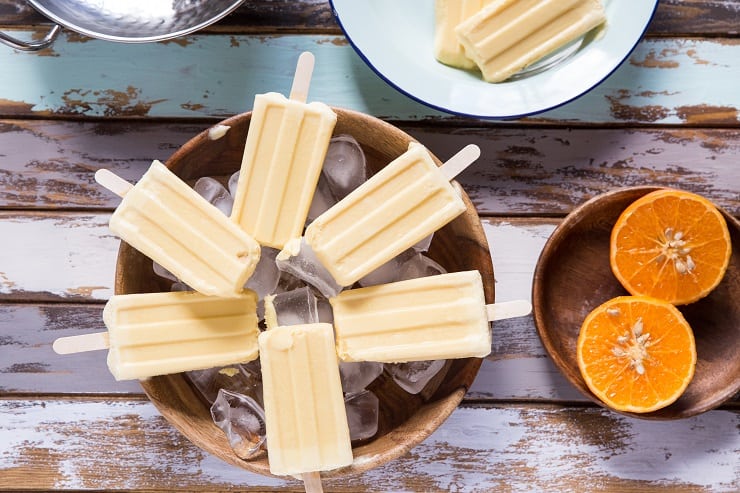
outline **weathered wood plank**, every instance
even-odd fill
[[[31,213],[17,214],[0,212],[0,237],[3,241],[0,257],[0,298],[8,300],[78,300],[85,301],[106,299],[111,295],[118,241],[107,229],[108,214],[57,214]]]
[[[286,92],[290,86],[297,52],[310,49],[317,55],[317,65],[312,86],[312,99],[394,120],[426,120],[455,119],[414,102],[392,89],[365,65],[342,36],[322,35],[246,36],[218,35],[192,36],[174,43],[127,45],[91,40],[83,42],[77,37],[65,33],[52,48],[36,54],[0,50],[0,61],[4,74],[0,87],[0,115],[26,116],[133,117],[219,117],[244,111],[250,107],[254,94],[274,90]],[[740,102],[735,82],[740,79],[740,39],[648,39],[640,44],[629,60],[601,85],[577,101],[529,120],[535,122],[630,123],[652,124],[737,125]]]
[[[677,186],[709,197],[733,214],[740,216],[740,174],[736,169],[736,156],[740,154],[740,129],[568,129],[512,128],[493,126],[450,129],[446,127],[406,125],[402,127],[443,159],[468,143],[477,143],[482,149],[482,158],[458,178],[482,215],[545,215],[566,214],[579,204],[598,194],[616,188],[640,184]],[[93,173],[101,167],[109,168],[130,181],[137,181],[153,159],[166,160],[174,150],[202,130],[209,127],[209,122],[187,124],[158,122],[33,120],[0,120],[0,208],[82,208],[94,210],[111,210],[120,200],[94,183]]]
[[[670,422],[652,422],[627,418],[600,409],[541,406],[508,405],[459,408],[431,437],[402,458],[355,478],[325,481],[325,491],[577,491],[587,484],[594,489],[610,491],[644,491],[651,488],[680,492],[697,491],[736,491],[740,476],[736,461],[740,448],[740,413],[716,410],[694,418]],[[257,476],[221,462],[199,450],[166,423],[149,402],[137,401],[85,399],[39,401],[22,399],[0,401],[3,419],[0,425],[0,491],[14,491],[25,488],[64,490],[104,489],[189,491],[220,490],[260,491],[297,490],[302,486],[295,481]]]
[[[204,30],[205,32],[256,33],[271,33],[277,31],[338,33],[340,30],[332,15],[329,3],[325,0],[251,0],[221,21]],[[736,36],[740,18],[740,11],[735,0],[662,0],[647,35],[673,35],[682,34],[694,36],[713,35],[725,35]],[[0,0],[0,25],[9,26],[26,26],[48,23],[47,19],[37,13],[23,0]]]
[[[6,355],[0,364],[0,393],[10,394],[27,393],[142,393],[136,383],[116,383],[108,374],[104,353],[92,353],[62,357],[52,353],[51,344],[55,338],[100,330],[102,306],[79,304],[10,303],[0,306],[0,350]],[[33,292],[27,271],[36,271],[36,267],[12,259],[27,258],[20,254],[6,257],[0,264],[20,264],[11,281],[16,284],[15,291],[1,296],[12,299],[41,300],[45,299],[66,300],[68,292],[73,291],[78,299],[94,301],[106,298],[112,289],[113,260],[118,243],[116,239],[106,233],[106,214],[88,224],[70,214],[47,214],[38,229],[38,242],[49,249],[37,252],[40,259],[51,257],[47,266],[44,259],[38,269],[50,273],[45,284],[57,287],[54,294]],[[504,400],[548,400],[588,402],[557,370],[542,347],[530,316],[518,319],[494,323],[492,353],[486,359],[468,395],[467,399]],[[484,225],[495,269],[497,301],[530,299],[532,275],[540,252],[558,220],[486,219]],[[75,265],[72,272],[57,272],[54,266],[64,264],[64,258],[86,258],[84,253],[90,251],[111,260],[108,265],[80,263]],[[54,239],[60,236],[67,237],[75,250],[56,254],[52,252],[59,242]],[[81,278],[101,287],[88,293],[79,293],[74,280]],[[6,223],[0,215],[0,229]]]

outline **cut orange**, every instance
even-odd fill
[[[628,292],[634,295],[646,295],[679,305],[693,302],[705,296],[719,284],[727,269],[731,254],[731,244],[728,228],[724,217],[710,201],[693,193],[667,189],[649,193],[628,206],[620,216],[612,230],[610,249],[610,262],[613,273]]]
[[[673,403],[684,391],[693,377],[696,360],[695,340],[691,328],[677,308],[671,304],[649,297],[622,296],[612,299],[593,310],[586,318],[581,328],[577,344],[577,358],[580,371],[590,390],[609,407],[621,411],[644,413],[657,410]]]

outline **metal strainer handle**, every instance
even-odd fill
[[[27,42],[20,40],[0,31],[0,42],[20,51],[37,51],[48,47],[52,45],[61,30],[61,26],[57,25],[54,25],[42,40]]]

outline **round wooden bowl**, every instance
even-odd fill
[[[609,260],[609,250],[611,230],[622,211],[630,204],[658,187],[635,187],[616,190],[593,198],[576,209],[565,218],[546,243],[535,270],[533,288],[534,321],[543,345],[559,369],[571,383],[587,397],[600,405],[605,406],[588,388],[579,371],[576,353],[577,341],[581,325],[587,314],[602,303],[614,297],[628,294],[612,273]],[[674,419],[690,417],[713,408],[740,392],[740,310],[740,223],[728,213],[720,209],[727,222],[733,246],[733,252],[728,270],[720,285],[706,297],[694,303],[678,307],[692,327],[696,341],[697,361],[694,377],[686,390],[676,402],[662,409],[648,413],[622,413],[634,417],[652,419]]]
[[[354,463],[348,467],[323,473],[323,477],[335,477],[360,473],[381,465],[403,455],[426,438],[447,418],[460,402],[477,374],[481,359],[449,360],[441,373],[418,395],[409,395],[400,389],[385,372],[369,388],[378,396],[380,403],[379,430],[373,439],[354,445]],[[196,445],[229,463],[256,473],[270,475],[265,453],[251,460],[243,460],[236,456],[230,447],[223,432],[213,424],[208,407],[192,387],[184,373],[152,378],[141,382],[145,392],[164,417]],[[479,270],[482,275],[487,303],[494,303],[494,286],[493,267],[485,235],[475,208],[466,195],[462,194],[468,210],[435,234],[429,255],[449,271]],[[202,176],[227,177],[239,168],[251,114],[245,112],[221,123],[232,127],[222,139],[210,140],[206,130],[188,142],[168,160],[167,167],[189,183]],[[335,108],[338,118],[334,134],[350,134],[359,142],[365,152],[369,168],[375,172],[407,150],[411,137],[397,128],[378,119],[356,112]],[[118,256],[115,283],[115,294],[167,291],[170,287],[152,272],[152,261],[122,241]]]

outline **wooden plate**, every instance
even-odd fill
[[[402,391],[385,372],[370,387],[380,400],[379,431],[372,440],[356,444],[353,450],[355,461],[351,466],[321,474],[324,478],[355,474],[371,469],[403,455],[426,438],[447,418],[460,402],[477,374],[482,360],[475,358],[449,361],[441,373],[418,395],[410,395]],[[229,463],[256,473],[269,475],[268,463],[264,454],[252,460],[242,460],[235,455],[222,432],[212,422],[207,404],[200,399],[184,375],[178,374],[152,378],[141,382],[145,392],[166,419],[198,446]],[[487,303],[494,303],[494,282],[492,262],[483,228],[474,206],[463,192],[468,210],[435,234],[429,255],[449,271],[478,269],[482,275]],[[188,142],[167,161],[167,166],[183,179],[190,182],[202,176],[218,176],[227,177],[239,168],[251,114],[245,112],[221,123],[232,128],[219,140],[210,140],[206,130]],[[375,172],[407,150],[411,137],[397,128],[378,119],[356,112],[334,108],[339,117],[334,134],[349,134],[354,136],[365,152],[369,167]],[[122,241],[117,262],[115,285],[115,294],[164,291],[170,287],[152,273],[152,261]]]
[[[635,200],[659,188],[653,187],[635,187],[616,190],[591,199],[569,214],[554,232],[546,244],[536,266],[533,285],[534,321],[543,345],[559,369],[572,384],[591,400],[603,406],[602,402],[591,393],[581,376],[576,359],[576,346],[581,324],[589,312],[607,300],[617,296],[629,294],[612,274],[609,261],[609,247],[611,230],[622,211]],[[689,417],[714,408],[740,391],[740,256],[740,222],[721,209],[729,227],[733,250],[728,270],[720,285],[705,298],[695,303],[678,307],[694,330],[698,360],[693,380],[680,398],[670,406],[650,413],[623,413],[635,417],[653,419],[673,419]]]

